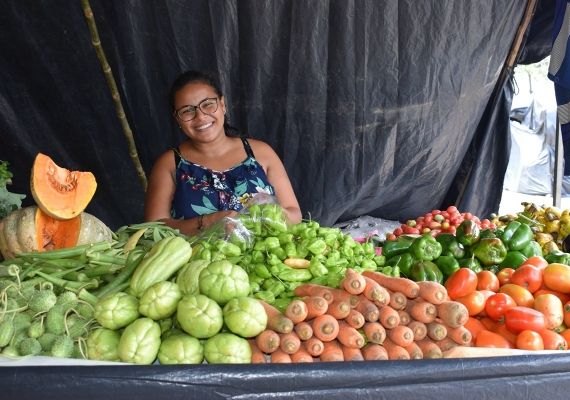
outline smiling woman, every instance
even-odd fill
[[[145,220],[160,220],[186,234],[195,234],[223,218],[235,215],[242,207],[243,202],[250,195],[261,192],[274,195],[284,210],[290,222],[295,223],[301,221],[301,210],[284,167],[278,156],[269,145],[261,141],[228,134],[229,128],[225,120],[226,108],[225,99],[218,85],[210,75],[195,71],[189,71],[180,75],[171,86],[170,99],[174,117],[187,139],[176,148],[163,153],[157,160],[151,172],[145,203]]]

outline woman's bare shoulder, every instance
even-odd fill
[[[256,156],[266,155],[267,156],[271,156],[275,155],[275,152],[273,148],[267,143],[261,140],[255,139],[248,139],[248,141],[253,151]]]

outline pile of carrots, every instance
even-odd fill
[[[348,269],[338,289],[309,283],[302,284],[295,289],[296,297],[283,312],[266,303],[262,302],[268,316],[267,328],[255,338],[250,339],[253,363],[331,362],[339,361],[386,360],[441,358],[446,350],[457,345],[469,345],[472,341],[471,331],[464,327],[469,318],[469,312],[462,303],[450,300],[446,288],[437,282],[417,282],[404,278],[391,277],[378,272],[365,271],[361,273]]]

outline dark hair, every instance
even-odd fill
[[[175,107],[174,104],[175,103],[174,99],[177,92],[189,83],[202,83],[212,87],[218,97],[223,97],[223,94],[217,81],[211,73],[193,70],[185,71],[177,77],[171,86],[169,97],[171,108],[174,112]],[[238,129],[228,124],[227,118],[224,123],[224,129],[227,135],[232,136],[242,136]]]

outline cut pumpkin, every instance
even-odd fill
[[[24,208],[17,209],[0,221],[0,251],[5,259],[11,259],[22,253],[28,252],[52,250],[72,247],[80,245],[112,240],[112,232],[104,223],[94,216],[85,212],[70,220],[58,220],[46,214],[36,206],[32,206]]]
[[[39,152],[34,161],[31,176],[31,192],[36,204],[40,207],[42,211],[53,218],[60,220],[70,220],[76,217],[83,212],[91,200],[96,190],[97,186],[95,176],[90,172],[71,171],[59,166],[48,156]]]

